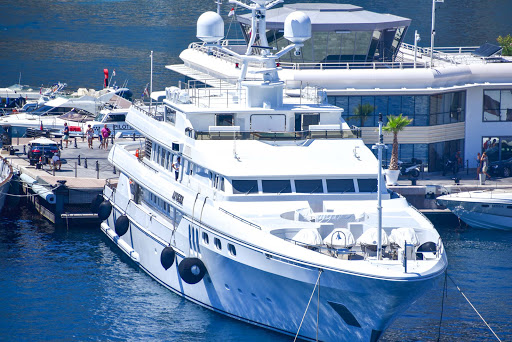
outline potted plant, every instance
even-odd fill
[[[398,162],[398,133],[401,131],[413,121],[413,119],[409,119],[406,115],[405,117],[401,114],[398,116],[392,116],[394,115],[387,116],[388,120],[387,124],[383,128],[384,131],[393,133],[393,139],[392,152],[389,166],[386,172],[386,181],[387,185],[396,185],[400,172]]]

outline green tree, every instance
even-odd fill
[[[354,115],[350,117],[352,119],[361,118],[361,126],[364,126],[364,124],[370,114],[372,114],[375,108],[373,105],[366,103],[364,104],[358,104],[356,108],[355,107],[353,111]]]
[[[512,37],[509,33],[508,35],[504,37],[500,36],[497,39],[498,42],[503,49],[502,51],[502,55],[505,56],[512,56]]]
[[[387,116],[388,122],[383,128],[384,131],[393,133],[393,141],[391,158],[389,168],[389,170],[399,170],[398,163],[398,133],[401,131],[413,121],[413,119],[409,119],[406,115],[405,117],[401,114],[398,116],[392,116],[394,115]]]

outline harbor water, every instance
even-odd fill
[[[249,325],[207,310],[172,293],[144,273],[107,238],[97,226],[78,226],[57,228],[37,216],[33,210],[22,207],[16,214],[4,215],[0,221],[0,304],[0,340],[13,341],[30,341],[43,340],[66,341],[70,340],[117,341],[133,340],[170,341],[291,341],[290,337]],[[503,341],[512,341],[512,265],[510,259],[512,232],[458,227],[456,219],[435,224],[444,241],[450,264],[447,272]],[[448,278],[443,304],[443,280],[397,319],[382,337],[381,341],[436,341],[439,335],[442,341],[494,341],[494,337]]]
[[[6,209],[0,218],[0,340],[13,341],[56,340],[101,341],[149,340],[154,341],[291,341],[289,337],[233,320],[207,310],[173,294],[136,267],[96,226],[77,226],[56,228],[26,206]],[[198,16],[205,11],[215,9],[214,1],[148,0],[0,0],[0,88],[20,82],[37,87],[65,81],[71,91],[80,87],[100,89],[103,82],[103,69],[116,70],[116,85],[128,84],[138,99],[149,80],[150,50],[154,51],[154,90],[176,84],[181,77],[165,69],[165,65],[180,63],[179,54],[195,37],[195,26]],[[454,285],[453,280],[503,341],[512,341],[512,232],[460,227],[457,221],[441,218],[434,221],[446,247],[449,263],[445,294],[443,299],[444,281],[440,282],[395,321],[382,337],[382,341],[450,341],[492,341],[496,339]],[[512,33],[512,2],[508,0],[485,1],[448,0],[439,5],[436,18],[436,46],[477,46],[487,42],[496,43],[496,36]],[[400,15],[413,20],[405,39],[406,43],[413,43],[414,29],[421,33],[421,46],[430,46],[431,1],[359,0],[345,1],[372,11]],[[229,38],[242,38],[237,26],[226,16],[231,6],[226,0],[222,7]]]

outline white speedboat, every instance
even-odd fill
[[[9,192],[10,182],[12,180],[13,174],[12,166],[9,164],[7,160],[1,157],[0,158],[0,211],[1,211],[4,205],[8,192]]]
[[[441,196],[437,198],[438,204],[446,207],[451,210],[454,214],[467,224],[474,227],[483,228],[512,230],[512,190],[500,189],[493,189],[491,190],[481,190],[466,192],[454,193]]]
[[[447,268],[447,258],[441,239],[431,222],[399,196],[385,190],[379,162],[360,138],[358,130],[351,130],[341,116],[343,109],[326,103],[324,93],[316,89],[302,89],[298,96],[287,96],[277,74],[276,60],[282,54],[299,49],[310,34],[310,19],[301,11],[288,16],[284,36],[293,43],[274,55],[260,45],[261,54],[253,54],[252,41],[244,55],[235,56],[242,61],[237,87],[208,88],[190,81],[186,88],[167,87],[163,113],[132,105],[125,120],[146,138],[145,143],[117,143],[110,152],[109,160],[120,172],[118,183],[105,185],[103,196],[95,201],[103,232],[142,269],[165,287],[195,303],[230,317],[307,340],[338,341],[376,341],[393,320],[431,287]],[[214,46],[223,36],[223,20],[217,13],[207,12],[199,18],[197,37]],[[265,11],[275,3],[257,0],[251,6],[236,2],[253,13],[253,32],[265,32]],[[249,64],[265,65],[261,79],[249,80],[247,74]]]

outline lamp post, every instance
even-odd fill
[[[414,41],[414,68],[416,68],[417,54],[417,42],[421,40],[420,36],[417,32],[417,30],[415,30]]]
[[[434,46],[435,26],[435,4],[438,3],[444,3],[444,0],[432,0],[432,19],[431,36],[431,40],[430,59],[430,65],[431,69],[433,65],[433,52]]]

